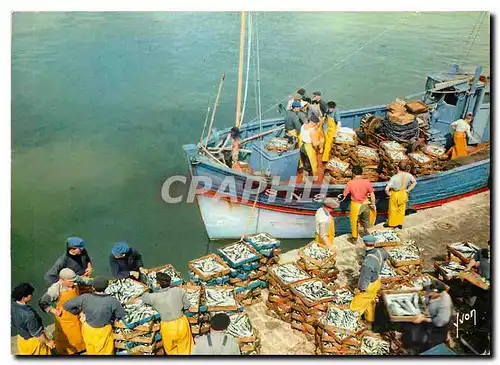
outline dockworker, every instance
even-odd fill
[[[112,278],[125,278],[132,277],[139,280],[140,272],[140,268],[144,267],[141,254],[135,249],[129,246],[127,242],[121,241],[114,244],[109,259],[111,274]]]
[[[459,157],[468,156],[467,148],[467,144],[466,135],[470,140],[472,137],[470,129],[470,124],[472,121],[472,113],[468,112],[465,119],[459,119],[449,125],[453,131],[453,137],[454,145],[448,152],[451,156],[452,159]]]
[[[91,277],[93,271],[92,262],[85,248],[85,243],[83,239],[79,237],[69,237],[66,241],[66,252],[59,257],[51,268],[45,275],[45,280],[50,284],[56,283],[59,279],[59,273],[64,268],[70,268],[79,276]]]
[[[373,226],[375,222],[376,216],[375,196],[373,186],[371,182],[362,176],[363,171],[361,166],[355,164],[352,169],[353,178],[347,184],[343,193],[344,196],[351,195],[350,211],[351,237],[351,243],[355,244],[358,239],[358,221],[361,222],[365,230]]]
[[[91,284],[91,280],[76,275],[74,271],[68,268],[63,268],[59,274],[59,281],[51,285],[45,294],[40,298],[38,303],[41,310],[54,315],[55,325],[54,339],[55,339],[57,353],[61,355],[71,355],[79,353],[85,350],[85,343],[83,339],[80,318],[76,315],[65,310],[63,306],[67,301],[79,296],[78,282],[87,285]]]
[[[82,335],[85,343],[87,355],[114,355],[114,342],[112,325],[111,324],[125,316],[125,312],[122,306],[118,300],[105,293],[108,284],[108,280],[102,276],[98,276],[93,281],[94,293],[89,293],[83,294],[64,303],[63,308],[67,311],[73,314],[78,315],[82,313],[81,317],[83,321],[82,326]]]
[[[312,103],[318,105],[322,115],[328,112],[328,107],[327,103],[323,100],[321,98],[321,92],[317,91],[315,91],[314,93],[313,91]]]
[[[416,187],[417,182],[414,176],[408,172],[410,167],[408,163],[404,161],[400,161],[397,167],[397,173],[393,176],[391,178],[385,188],[385,193],[390,197],[389,201],[388,220],[386,224],[383,225],[386,227],[397,228],[401,229],[405,219],[405,215],[408,198],[408,193]]]
[[[317,128],[316,124],[310,121],[306,121],[301,127],[300,138],[302,144],[300,148],[300,156],[304,169],[304,176],[317,176],[317,162],[316,149],[314,149],[318,146],[318,142]]]
[[[474,268],[477,270],[478,274],[485,278],[488,282],[491,278],[490,269],[490,250],[487,248],[477,250],[474,254],[466,268],[466,272]],[[481,299],[487,299],[489,290],[484,290],[476,286],[471,284],[472,288],[470,297],[468,303],[473,308],[475,304],[478,297],[481,297]]]
[[[210,327],[211,329],[209,333],[199,337],[197,340],[193,350],[193,355],[241,355],[239,347],[234,337],[223,332],[229,327],[230,319],[228,315],[224,313],[217,313],[210,319]]]
[[[421,315],[417,316],[412,322],[418,325],[413,327],[412,330],[418,333],[411,336],[414,338],[420,338],[419,351],[423,352],[446,341],[447,333],[451,323],[452,313],[452,301],[450,295],[446,292],[446,288],[443,283],[438,282],[430,283],[426,282],[424,285],[426,292],[426,301],[430,319]]]
[[[363,239],[366,249],[366,255],[361,266],[357,290],[355,290],[355,295],[350,305],[350,310],[359,312],[361,316],[364,314],[366,321],[373,323],[375,319],[375,313],[376,299],[381,286],[380,273],[386,260],[389,256],[387,252],[384,248],[376,248],[374,247],[376,239],[373,235],[365,235]]]
[[[335,229],[333,213],[335,209],[339,207],[339,202],[335,199],[331,198],[327,198],[323,200],[323,206],[317,210],[315,215],[316,229],[316,241],[320,244],[331,248],[334,244]]]
[[[340,118],[340,113],[336,107],[336,103],[330,100],[327,104],[326,120],[326,124],[325,139],[322,158],[322,162],[328,162],[330,157],[330,153],[333,141],[337,134],[337,132],[342,126]]]
[[[305,104],[299,94],[296,94],[291,101],[289,111],[287,108],[285,119],[285,130],[288,136],[293,136],[299,138],[300,130],[303,122],[307,121],[307,117],[302,109]],[[300,145],[300,138],[299,143]]]
[[[157,292],[153,293],[147,293],[142,296],[142,300],[145,304],[149,304],[159,312],[161,317],[161,326],[160,330],[164,349],[167,355],[190,355],[194,344],[189,323],[187,317],[183,314],[183,310],[187,310],[191,305],[183,289],[176,287],[171,287],[171,278],[168,274],[159,272],[155,277],[161,289]]]
[[[48,338],[44,329],[42,319],[38,314],[28,303],[32,300],[34,289],[29,283],[23,283],[16,286],[13,290],[11,295],[13,300],[11,307],[11,325],[17,330],[17,337],[18,355],[50,355],[55,346],[54,341]]]

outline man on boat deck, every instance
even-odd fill
[[[387,252],[384,248],[376,248],[374,247],[376,239],[372,234],[362,237],[366,247],[366,255],[361,266],[358,287],[355,291],[355,296],[350,304],[350,310],[359,312],[362,316],[364,313],[366,321],[373,323],[375,319],[375,309],[377,294],[381,287],[380,273],[383,267],[385,262],[389,256]]]
[[[66,252],[58,258],[52,267],[45,275],[45,279],[49,284],[53,284],[59,281],[59,273],[64,268],[69,268],[74,271],[77,275],[82,276],[90,277],[93,270],[91,260],[85,248],[85,243],[83,239],[79,237],[69,237],[66,241]]]
[[[305,103],[300,95],[297,93],[289,103],[291,109],[287,109],[285,119],[285,130],[287,134],[292,136],[299,137],[300,130],[303,123],[307,120],[307,115],[301,110],[305,105]]]
[[[301,128],[299,139],[302,143],[300,149],[300,159],[303,165],[304,169],[304,177],[313,176],[317,176],[317,162],[316,149],[315,149],[318,145],[317,125],[313,122],[307,121]]]
[[[12,292],[12,297],[13,301],[11,305],[11,326],[17,330],[17,337],[18,355],[50,355],[52,350],[55,346],[54,341],[49,339],[45,332],[41,318],[31,306],[26,304],[32,300],[34,289],[29,283],[23,283],[16,286]]]
[[[192,355],[240,355],[241,353],[238,345],[234,337],[223,332],[230,326],[230,319],[228,315],[224,313],[217,313],[210,319],[210,331],[209,333],[198,338],[194,347]]]
[[[317,210],[315,215],[316,227],[316,241],[320,244],[332,248],[334,244],[335,229],[334,222],[333,211],[340,206],[337,200],[332,198],[326,198],[323,202],[323,206]]]
[[[352,167],[353,179],[348,182],[343,193],[344,196],[351,195],[350,212],[350,220],[352,236],[351,239],[351,243],[355,244],[358,239],[358,222],[360,220],[365,230],[374,225],[376,216],[375,196],[373,186],[371,182],[362,176],[363,171],[360,165],[356,165]],[[369,195],[370,200],[367,199]]]
[[[141,254],[135,249],[130,247],[125,241],[114,243],[109,260],[112,278],[123,278],[132,277],[139,280],[140,268],[144,267]]]
[[[86,279],[75,274],[74,271],[68,268],[63,268],[59,274],[59,281],[51,285],[46,292],[40,299],[38,303],[43,312],[54,314],[55,323],[55,330],[54,335],[57,353],[61,355],[70,355],[79,353],[85,350],[85,344],[82,336],[81,323],[78,316],[64,310],[63,306],[65,302],[79,296],[78,283],[91,285],[91,279]],[[55,307],[51,306],[55,303]]]
[[[408,172],[410,165],[404,161],[400,161],[397,167],[397,174],[391,177],[385,189],[385,193],[390,197],[388,215],[388,222],[383,226],[394,228],[396,227],[401,229],[404,222],[408,197],[408,193],[416,186],[417,182],[414,176]]]
[[[330,157],[330,153],[333,141],[337,134],[337,132],[341,127],[340,113],[336,107],[336,103],[332,101],[327,102],[326,123],[325,140],[324,144],[322,160],[324,163],[328,162]]]
[[[314,104],[318,105],[322,115],[327,113],[328,109],[328,107],[327,103],[323,100],[321,98],[321,92],[317,91],[313,92],[312,104]]]
[[[118,300],[105,293],[109,281],[103,277],[96,277],[93,282],[94,293],[90,294],[89,293],[83,294],[64,303],[63,308],[74,315],[83,314],[82,333],[86,348],[86,355],[114,355],[114,347],[113,330],[111,324],[125,316],[125,312],[122,306]]]
[[[161,335],[165,352],[168,355],[190,355],[194,344],[189,323],[187,317],[183,314],[183,310],[187,310],[191,305],[185,293],[181,288],[175,287],[171,287],[171,278],[168,274],[159,272],[156,276],[156,280],[162,289],[155,293],[147,293],[142,296],[142,300],[145,304],[149,304],[159,312],[161,317]]]
[[[454,146],[448,152],[451,156],[452,159],[459,157],[467,156],[467,144],[466,135],[470,140],[472,137],[470,129],[470,124],[472,121],[472,113],[468,112],[465,119],[459,119],[449,125],[453,131],[453,136]]]

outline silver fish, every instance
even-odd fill
[[[105,293],[114,297],[122,304],[126,303],[142,295],[145,291],[145,286],[129,278],[116,280],[110,283],[106,289]]]
[[[430,153],[436,155],[442,155],[446,153],[446,149],[440,146],[434,145],[427,145],[425,151],[425,152]]]
[[[158,316],[159,312],[152,307],[140,301],[135,303],[126,305],[123,306],[125,313],[124,321],[127,323],[133,323],[150,318],[154,316]]]
[[[335,254],[330,249],[320,246],[315,240],[305,247],[303,251],[307,256],[317,260],[322,261],[326,260],[332,257]]]
[[[350,290],[343,288],[335,290],[333,292],[334,300],[331,302],[337,305],[347,305],[351,303],[354,297],[354,295]]]
[[[467,258],[472,258],[479,249],[479,248],[469,242],[460,242],[452,244],[451,243],[451,247],[458,251],[464,256]]]
[[[272,267],[271,269],[274,274],[285,284],[290,284],[302,280],[310,278],[310,276],[304,272],[293,263],[288,263],[290,264],[286,264]]]
[[[362,339],[360,348],[361,354],[372,355],[389,355],[390,346],[389,342],[369,336],[364,336]]]
[[[386,261],[383,266],[380,273],[380,277],[383,278],[387,278],[394,277],[398,276],[396,272]]]
[[[413,158],[415,160],[422,164],[426,164],[430,162],[431,162],[431,160],[427,155],[420,153],[409,153],[409,156]]]
[[[340,328],[346,330],[352,331],[356,331],[361,327],[360,320],[360,316],[358,312],[351,311],[350,309],[341,309],[333,306],[329,306],[326,314],[320,317],[319,321],[325,325]]]
[[[445,275],[452,277],[456,276],[462,271],[466,269],[466,267],[454,261],[448,261],[438,266],[447,274]]]
[[[209,257],[201,260],[191,261],[191,264],[195,267],[201,272],[204,274],[202,275],[208,275],[220,272],[226,269],[226,267],[225,267],[218,262],[217,261],[214,257]]]
[[[227,289],[209,288],[208,286],[205,290],[205,298],[206,302],[205,302],[207,306],[232,306],[237,305],[234,294],[234,289]]]
[[[257,260],[259,259],[259,255],[253,252],[247,244],[242,242],[236,242],[219,250],[234,263],[236,264],[249,259]]]
[[[408,245],[395,247],[387,250],[388,253],[391,258],[397,261],[411,261],[420,259],[420,253],[418,248],[412,243],[410,242],[406,244]]]
[[[160,288],[156,280],[156,276],[159,272],[168,274],[171,278],[172,282],[184,281],[183,280],[183,279],[173,267],[169,266],[160,270],[152,272],[148,272],[150,273],[143,275],[145,276],[147,285],[154,289],[158,289]]]
[[[376,243],[385,242],[399,242],[401,241],[397,233],[392,230],[388,229],[385,230],[381,229],[382,230],[377,230],[370,233],[376,238]]]
[[[225,332],[231,335],[236,338],[249,337],[253,335],[254,331],[248,315],[244,313],[239,313],[237,314],[229,315],[231,323],[225,331]]]
[[[416,293],[408,293],[386,294],[386,300],[389,310],[392,315],[401,316],[414,316],[419,315],[423,313],[423,300],[419,293],[415,292]]]
[[[372,160],[376,162],[380,161],[379,160],[379,156],[378,151],[372,148],[360,145],[361,146],[357,146],[356,152],[358,157],[360,158],[364,158]]]
[[[266,148],[272,148],[285,149],[289,148],[289,144],[288,139],[284,138],[274,137],[272,139],[271,137],[266,146]]]
[[[386,141],[380,143],[381,147],[385,149],[387,151],[401,151],[401,152],[406,150],[402,145],[397,142],[393,141]]]
[[[190,289],[184,289],[186,296],[191,305],[191,307],[195,307],[199,305],[200,301],[200,290]]]
[[[355,133],[351,133],[350,131],[345,130],[341,128],[337,133],[335,140],[337,142],[355,142]]]
[[[339,158],[334,157],[330,159],[327,164],[326,167],[334,170],[338,170],[342,172],[344,172],[348,169],[350,164],[339,159]]]
[[[326,287],[324,283],[320,280],[311,280],[313,281],[308,281],[294,287],[294,289],[301,293],[304,297],[312,301],[322,300],[328,298],[333,298],[334,295],[332,291]]]
[[[259,247],[261,247],[265,245],[270,245],[279,246],[281,242],[270,235],[266,233],[257,233],[259,234],[252,235],[247,237],[247,239],[251,241],[254,244]]]

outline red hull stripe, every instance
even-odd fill
[[[466,197],[481,193],[489,190],[487,186],[467,193],[461,194],[430,202],[414,205],[411,208],[419,210],[422,209],[426,209],[438,206]],[[257,202],[256,207],[264,209],[283,213],[305,215],[315,215],[315,211],[291,208]],[[224,196],[218,195],[218,198],[234,204],[240,204],[248,206],[253,206],[254,202],[250,201],[243,202],[241,198],[231,198],[228,196]],[[201,194],[208,197],[214,197],[217,193],[213,191],[209,191]],[[348,216],[349,212],[335,212],[331,215],[338,216]],[[387,212],[377,212],[377,214],[386,215]]]

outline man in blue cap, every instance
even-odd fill
[[[141,254],[135,249],[129,246],[126,242],[122,241],[114,244],[109,259],[112,278],[125,278],[132,277],[139,279],[140,268],[144,266],[143,263]]]
[[[49,284],[53,284],[59,281],[59,274],[62,269],[68,268],[74,271],[77,276],[91,277],[93,269],[92,266],[92,262],[85,248],[85,241],[80,237],[69,237],[66,241],[66,252],[59,257],[51,268],[45,275],[45,279]]]
[[[384,248],[375,248],[376,238],[372,235],[363,236],[363,240],[366,248],[366,254],[360,270],[360,275],[358,283],[358,287],[355,291],[355,296],[350,306],[350,309],[358,312],[362,315],[364,314],[367,321],[373,323],[375,319],[375,309],[377,294],[381,287],[380,273],[386,260],[389,256],[387,252]]]

